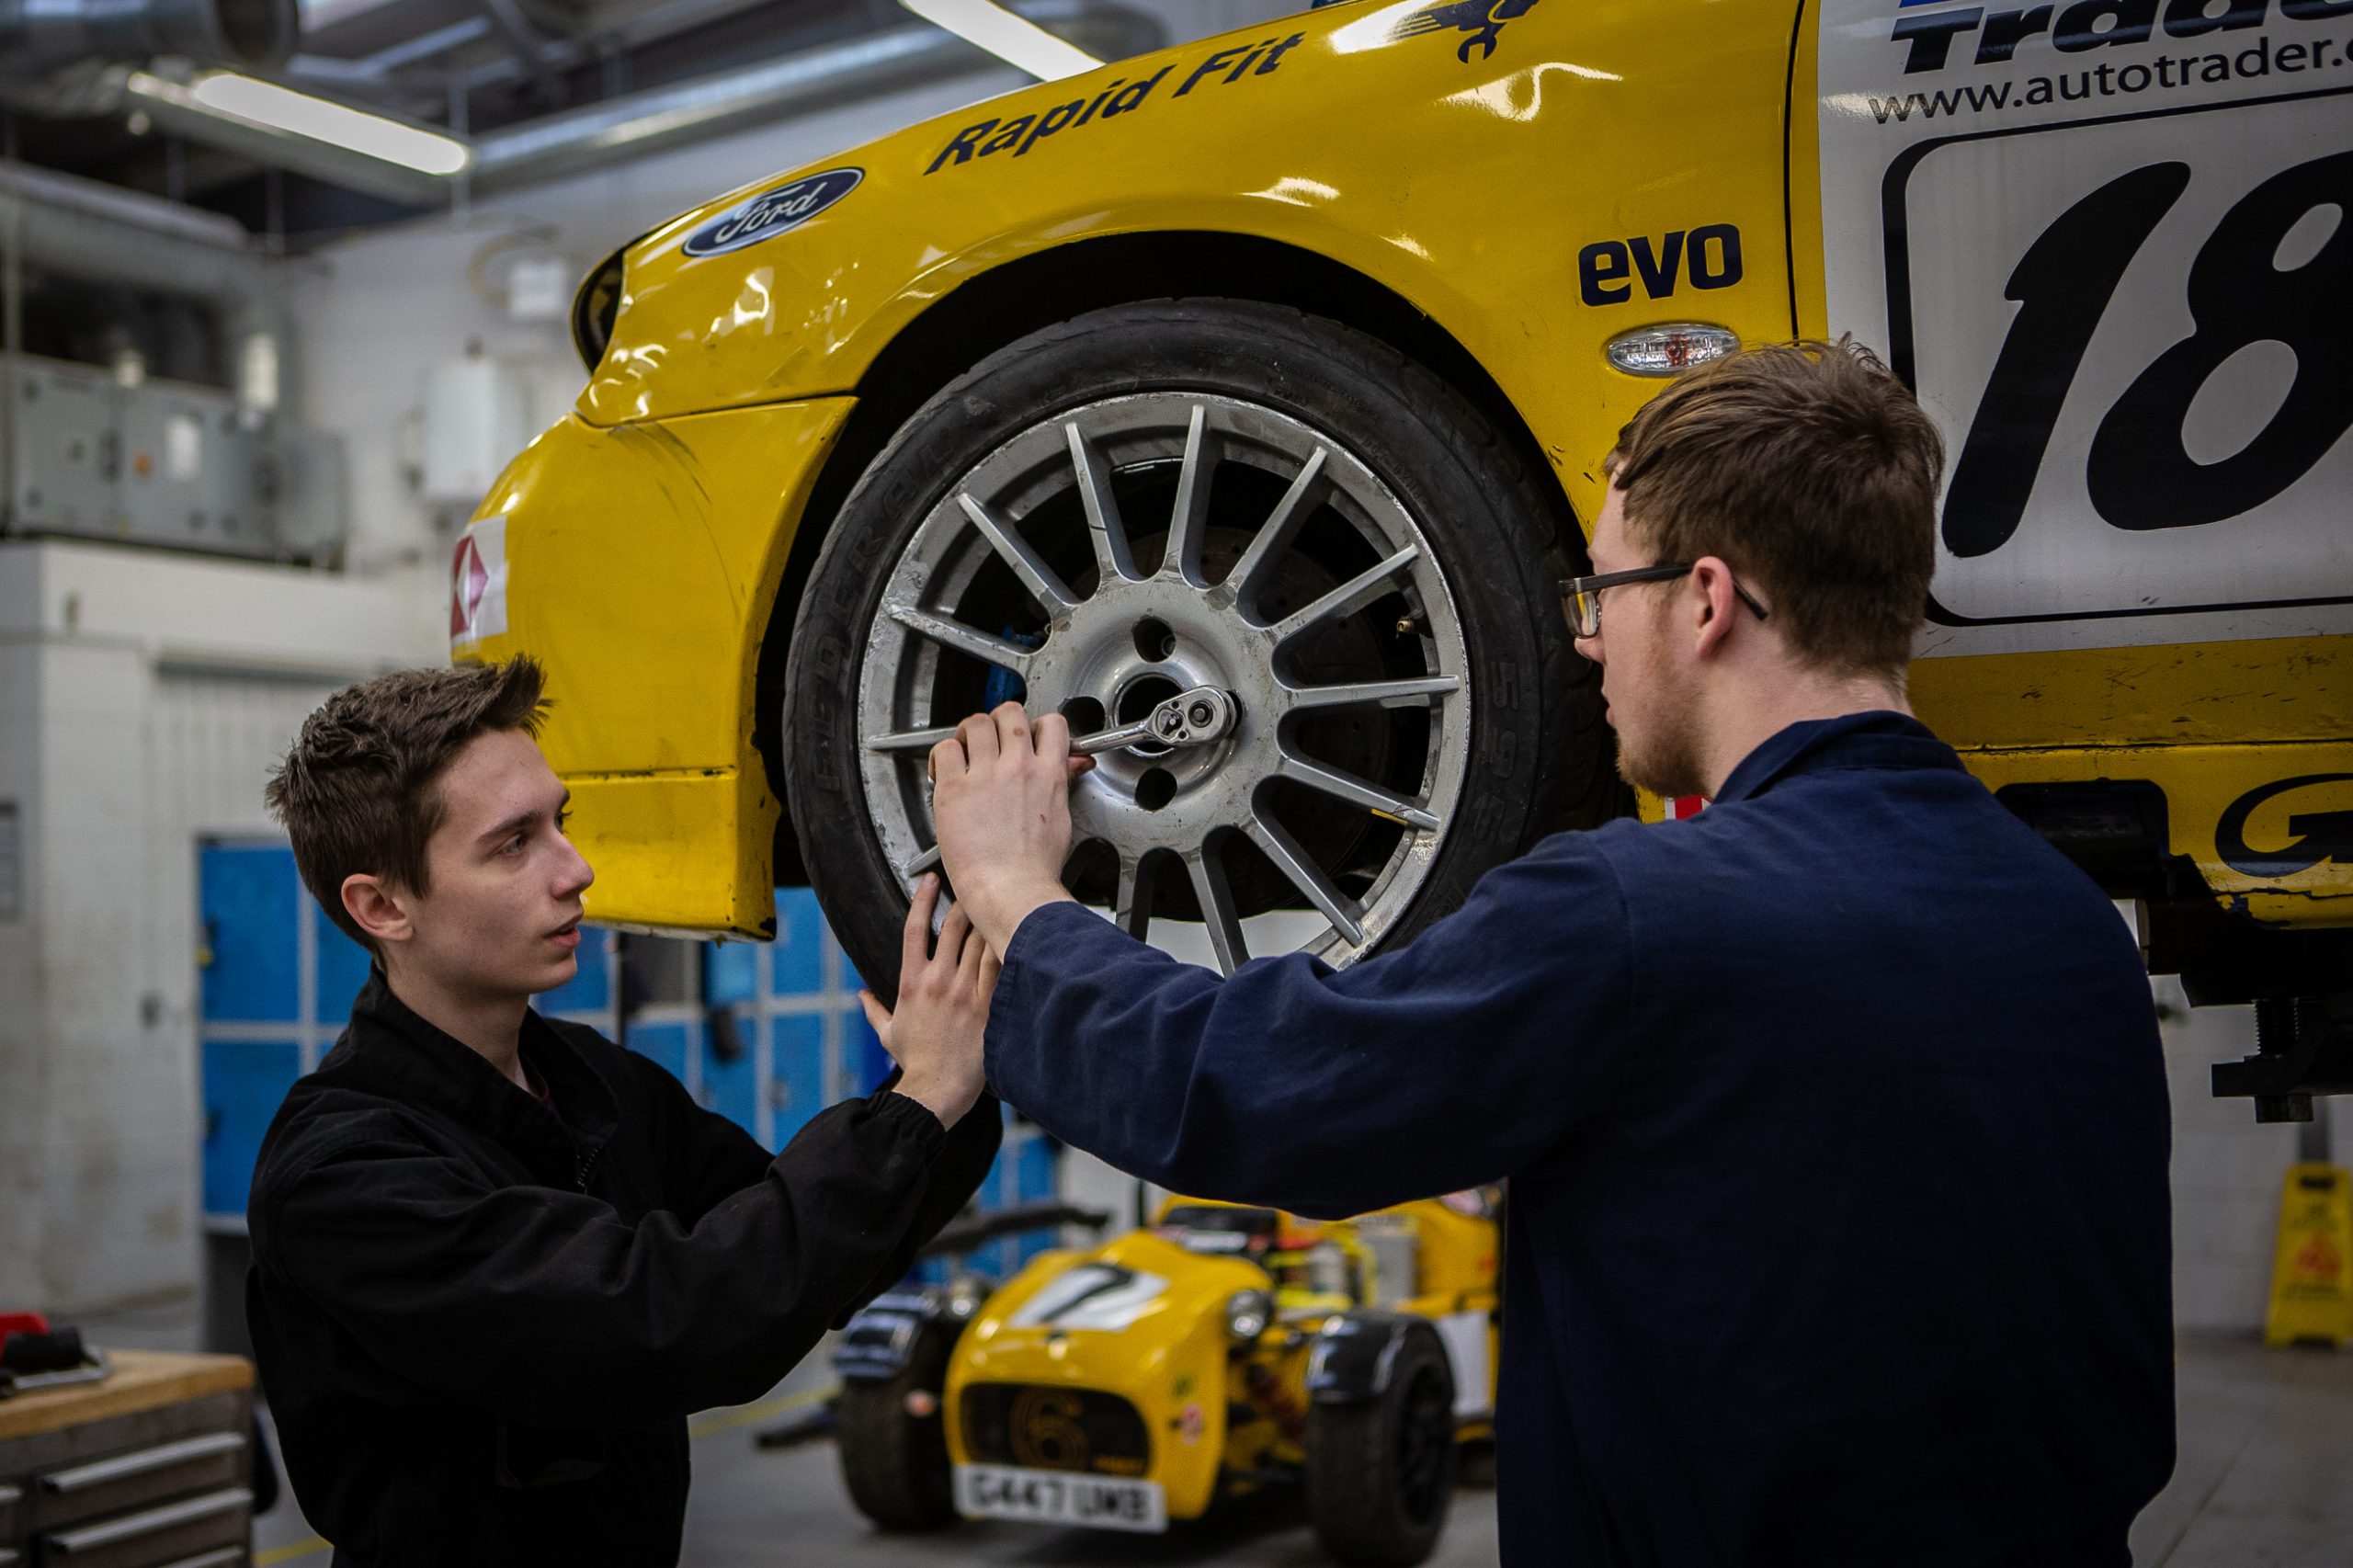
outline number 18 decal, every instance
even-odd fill
[[[2295,633],[2347,617],[2322,608],[2353,601],[2353,97],[2320,95],[1925,142],[1894,159],[1884,180],[1891,358],[1938,420],[1951,448],[1930,635],[1952,652]]]

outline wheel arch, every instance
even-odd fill
[[[1443,1340],[1430,1321],[1416,1314],[1376,1310],[1354,1310],[1329,1320],[1312,1347],[1304,1383],[1313,1403],[1325,1405],[1360,1403],[1387,1392],[1395,1363],[1409,1343],[1422,1340],[1436,1348],[1451,1381],[1451,1359],[1446,1356]]]
[[[971,278],[941,297],[899,331],[869,365],[854,390],[856,405],[810,494],[762,639],[756,683],[754,738],[781,806],[773,849],[774,881],[780,886],[807,884],[785,784],[779,733],[787,655],[801,601],[824,539],[858,479],[904,423],[950,379],[1033,331],[1091,311],[1164,299],[1208,296],[1294,308],[1364,332],[1413,358],[1472,403],[1541,482],[1554,545],[1573,562],[1586,560],[1586,537],[1540,445],[1514,404],[1479,361],[1443,325],[1377,279],[1313,250],[1256,235],[1217,231],[1164,231],[1089,237],[1017,258]]]

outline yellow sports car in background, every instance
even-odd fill
[[[1170,1199],[1155,1223],[1086,1252],[1047,1251],[995,1290],[971,1278],[883,1296],[850,1320],[834,1357],[844,1383],[835,1409],[844,1477],[856,1506],[886,1529],[934,1529],[961,1516],[1135,1532],[1159,1532],[1233,1499],[1303,1486],[1308,1517],[1324,1551],[1341,1562],[1404,1568],[1430,1555],[1449,1513],[1459,1446],[1492,1437],[1499,1235],[1496,1192],[1481,1190],[1410,1203],[1344,1222],[1308,1222],[1270,1210]]]
[[[1953,461],[1915,704],[1990,787],[2144,915],[2153,963],[2184,971],[2196,1000],[2322,998],[2353,974],[2353,542],[2349,286],[2353,286],[2353,37],[2336,0],[1986,9],[1933,0],[1358,0],[1015,92],[722,197],[630,243],[584,284],[575,331],[592,377],[574,411],[517,459],[460,543],[452,626],[459,658],[537,654],[559,700],[545,738],[597,878],[592,920],[758,937],[773,929],[772,887],[807,877],[863,971],[887,976],[909,881],[935,863],[924,754],[961,717],[1012,695],[1091,733],[1149,721],[1185,690],[1226,693],[1232,720],[1176,740],[1133,733],[1075,788],[1073,889],[1121,921],[1230,968],[1253,953],[1302,946],[1337,966],[1411,935],[1533,837],[1622,809],[1591,683],[1552,601],[1603,500],[1602,455],[1661,377],[1739,342],[1854,333],[1912,381],[1948,435]],[[2278,1116],[2324,1071],[2290,1051],[2237,1082]],[[2279,1041],[2344,1036],[2313,1002]]]

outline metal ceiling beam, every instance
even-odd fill
[[[639,92],[482,135],[470,142],[472,160],[460,178],[476,194],[517,187],[872,96],[994,67],[997,62],[964,40],[927,24],[912,21],[854,39]],[[128,89],[126,100],[165,129],[353,189],[417,205],[437,205],[457,179],[424,175],[334,145],[212,112],[170,83]],[[1029,0],[1013,8],[1103,59],[1123,58],[1164,45],[1167,37],[1157,19],[1106,0]]]

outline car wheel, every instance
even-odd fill
[[[1509,443],[1454,390],[1374,338],[1301,312],[1238,301],[1186,300],[1108,308],[1029,335],[957,379],[905,423],[849,494],[813,568],[790,655],[781,746],[788,798],[813,883],[855,964],[889,992],[909,889],[937,863],[926,754],[961,719],[1011,697],[1068,716],[1075,735],[1137,720],[1179,690],[1208,685],[1233,698],[1231,728],[1206,745],[1137,744],[1104,754],[1073,790],[1072,891],[1130,929],[1229,972],[1251,955],[1304,948],[1336,968],[1404,938],[1458,905],[1481,873],[1549,830],[1598,821],[1617,801],[1592,668],[1576,654],[1557,602],[1553,510]]]
[[[1415,1333],[1404,1341],[1384,1392],[1370,1400],[1312,1406],[1307,1438],[1307,1506],[1313,1528],[1324,1551],[1340,1562],[1370,1568],[1409,1568],[1425,1561],[1435,1548],[1451,1502],[1455,1458],[1452,1377],[1443,1350],[1429,1335]]]
[[[835,1405],[837,1450],[846,1488],[858,1510],[883,1530],[914,1533],[938,1530],[957,1521],[950,1465],[945,1438],[946,1403],[940,1392],[956,1334],[926,1329],[907,1368],[887,1381],[845,1381]],[[910,1406],[911,1397],[931,1412],[918,1415]]]

